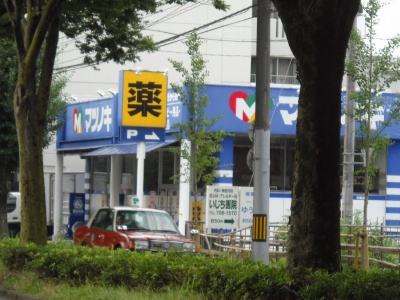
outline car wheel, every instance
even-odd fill
[[[9,236],[12,238],[14,238],[19,234],[20,230],[19,226],[10,225],[9,228]]]

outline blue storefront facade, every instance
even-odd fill
[[[86,219],[99,205],[126,204],[129,197],[136,194],[135,183],[138,179],[134,169],[138,166],[134,156],[138,151],[139,144],[144,142],[146,150],[144,177],[144,206],[157,207],[167,210],[177,219],[179,206],[178,183],[169,181],[168,176],[176,174],[180,163],[178,158],[174,157],[167,151],[167,147],[179,147],[179,143],[174,136],[174,124],[184,122],[188,116],[177,96],[169,90],[165,98],[152,103],[166,106],[159,111],[165,113],[165,124],[159,125],[157,120],[143,118],[130,124],[124,123],[124,111],[130,104],[125,103],[126,84],[121,70],[120,83],[120,92],[109,98],[69,104],[67,108],[65,125],[57,134],[57,152],[64,155],[78,154],[86,160],[86,190],[85,201]],[[252,145],[248,136],[249,126],[255,116],[255,86],[207,85],[206,92],[209,98],[209,105],[205,111],[210,117],[221,116],[212,130],[224,130],[235,134],[222,141],[223,150],[220,154],[221,166],[218,171],[219,176],[215,181],[215,185],[252,186],[252,173],[247,165],[246,156]],[[298,86],[271,86],[270,103],[271,137],[271,221],[284,221],[290,213],[291,186],[294,161],[294,144],[298,104]],[[394,125],[384,131],[389,135],[393,142],[386,152],[377,157],[377,163],[379,170],[370,198],[369,213],[370,221],[384,223],[389,226],[400,225],[400,126]],[[355,182],[354,209],[362,209],[363,197],[361,184]],[[110,202],[110,188],[113,184],[112,177],[116,169],[119,175],[115,181],[119,200]],[[379,127],[379,122],[386,117],[387,108],[383,108],[374,118],[373,124]],[[383,98],[396,99],[396,94],[384,94]],[[130,90],[130,98],[134,97],[134,91]],[[113,164],[120,165],[117,169],[113,168]],[[345,131],[342,125],[342,136]]]

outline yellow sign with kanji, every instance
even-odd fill
[[[122,126],[158,128],[166,128],[167,104],[167,76],[160,72],[149,72],[123,71],[123,78],[122,101]]]
[[[195,202],[192,202],[191,206],[192,208],[192,214],[191,218],[190,227],[192,229],[194,228],[198,229],[201,232],[203,232],[203,223],[202,218],[203,220],[202,205],[203,207],[202,202],[197,201],[197,210],[196,207]],[[197,228],[196,227],[196,211],[197,213]]]
[[[197,211],[196,211],[196,207],[195,202],[192,202],[192,221],[195,221],[196,216],[196,212],[197,212],[197,220],[198,222],[202,222],[202,202],[199,202],[198,200],[197,205]]]

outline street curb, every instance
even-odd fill
[[[0,287],[0,297],[4,297],[9,299],[28,300],[41,300],[41,298],[39,298],[29,295],[18,292],[14,290],[8,290],[1,286]]]

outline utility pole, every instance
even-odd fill
[[[355,145],[355,131],[354,108],[354,101],[351,96],[351,93],[355,92],[355,82],[347,75],[346,86],[346,99],[345,122],[344,142],[343,165],[343,183],[342,192],[343,214],[343,219],[346,224],[351,224],[353,220],[353,198],[354,176],[354,167]],[[349,40],[348,59],[349,61],[354,60],[354,44]],[[353,23],[353,29],[357,30],[357,16],[356,16]]]
[[[254,186],[252,244],[252,255],[254,260],[260,261],[266,265],[269,261],[269,228],[268,224],[269,212],[270,182],[270,110],[269,106],[270,92],[270,0],[258,0],[257,17],[257,56],[256,79],[256,102],[254,130],[254,154],[253,158]]]

